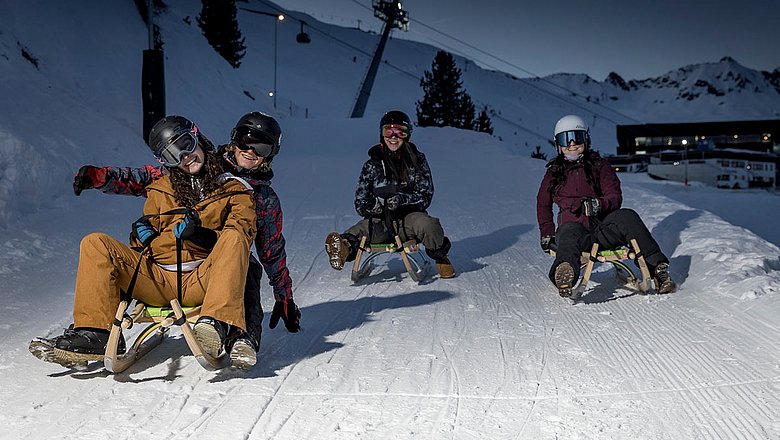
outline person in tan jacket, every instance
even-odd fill
[[[157,159],[169,169],[169,173],[149,186],[142,217],[133,223],[131,247],[103,233],[90,233],[81,242],[74,303],[74,325],[52,341],[57,349],[80,354],[104,354],[114,315],[120,301],[120,291],[127,291],[137,265],[140,270],[131,296],[147,304],[157,306],[166,305],[179,294],[183,306],[202,305],[200,317],[193,329],[205,352],[216,358],[224,349],[224,341],[231,330],[239,331],[245,328],[244,291],[251,244],[256,233],[256,218],[251,187],[241,179],[223,172],[223,167],[210,142],[189,119],[179,116],[168,116],[157,123],[150,132],[149,145]],[[181,292],[178,291],[177,264],[181,266]],[[182,243],[181,258],[177,260],[177,239]]]

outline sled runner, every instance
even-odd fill
[[[369,274],[374,268],[374,259],[380,255],[385,254],[399,254],[407,271],[412,279],[418,283],[422,280],[430,263],[422,255],[419,251],[419,244],[412,240],[402,243],[399,236],[395,234],[394,243],[370,244],[366,245],[367,237],[363,236],[360,242],[353,265],[351,276],[352,281],[356,283]],[[368,254],[367,258],[363,258],[364,253]]]
[[[107,372],[119,373],[127,369],[139,359],[150,352],[161,343],[172,326],[179,326],[186,342],[198,362],[206,369],[213,370],[224,368],[230,365],[229,356],[224,353],[216,359],[205,353],[196,338],[191,326],[199,317],[201,307],[180,307],[178,300],[173,299],[168,307],[156,307],[137,302],[131,313],[127,314],[128,301],[121,301],[111,330],[104,355],[96,354],[77,353],[60,349],[55,346],[52,339],[38,338],[30,342],[29,351],[41,360],[59,364],[69,368],[84,369],[88,363],[103,361]],[[147,324],[123,353],[119,349],[123,329],[129,329],[136,324]]]
[[[616,268],[616,276],[625,284],[629,287],[644,293],[648,290],[650,281],[650,276],[648,267],[635,239],[631,239],[631,247],[626,246],[615,249],[611,249],[599,251],[598,243],[594,243],[590,253],[584,252],[581,260],[585,270],[582,280],[575,293],[578,297],[583,294],[589,281],[593,267],[596,262],[601,263],[610,263]],[[635,260],[639,268],[641,278],[637,276],[631,268],[626,264],[626,260]]]
[[[124,301],[120,302],[110,334],[104,359],[105,368],[111,372],[118,373],[124,371],[139,359],[161,343],[169,329],[173,326],[179,326],[186,342],[199,364],[209,370],[215,370],[227,367],[230,363],[229,356],[225,353],[215,358],[204,352],[200,344],[196,339],[191,326],[198,320],[201,306],[182,308],[176,298],[170,302],[170,307],[152,307],[138,301],[131,314],[126,314],[128,303]],[[134,323],[149,323],[136,338],[132,345],[123,353],[118,352],[119,341],[122,334],[122,330],[131,328]]]
[[[643,293],[647,292],[650,284],[650,276],[648,267],[645,260],[635,239],[632,239],[630,246],[624,246],[614,249],[608,249],[599,251],[599,247],[598,243],[594,243],[590,252],[583,252],[581,258],[581,268],[584,268],[584,273],[580,282],[569,298],[573,301],[578,300],[585,292],[595,263],[611,263],[615,268],[617,278],[627,286]],[[639,268],[639,277],[626,263],[627,260],[635,260]],[[555,251],[551,251],[550,255],[555,255]]]

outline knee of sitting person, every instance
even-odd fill
[[[560,238],[570,234],[577,234],[582,231],[586,230],[584,226],[577,222],[569,222],[563,224],[559,226],[558,230],[556,232],[556,238],[560,240]]]
[[[613,212],[614,216],[622,220],[633,221],[641,221],[641,217],[639,215],[635,210],[628,208],[621,208]]]
[[[106,241],[111,237],[106,234],[99,232],[93,232],[83,237],[80,243],[80,248],[82,251],[86,249],[103,249],[107,248]]]
[[[226,229],[221,232],[217,242],[223,242],[231,246],[241,246],[243,245],[247,247],[252,246],[248,236],[238,230],[234,229]]]

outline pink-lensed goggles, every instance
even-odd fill
[[[382,126],[382,133],[383,137],[388,138],[397,137],[401,139],[405,139],[409,137],[410,132],[408,127],[404,125],[398,124],[388,124]]]

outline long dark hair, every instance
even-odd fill
[[[183,207],[191,208],[210,194],[220,186],[218,176],[224,173],[224,168],[220,159],[214,151],[204,149],[204,164],[200,171],[197,175],[191,175],[183,171],[177,167],[170,169],[170,177],[176,201]]]
[[[416,152],[416,147],[409,142],[404,141],[401,147],[393,153],[382,140],[381,145],[381,158],[386,168],[399,184],[408,183],[410,170],[419,168],[419,161]]]
[[[563,184],[566,177],[566,172],[568,168],[580,162],[582,163],[585,172],[586,180],[589,185],[595,192],[597,196],[603,196],[600,185],[600,180],[596,163],[601,158],[598,153],[586,148],[581,159],[575,162],[571,162],[566,160],[563,154],[559,154],[547,164],[552,174],[552,179],[548,190],[551,195],[554,195],[558,188]]]

